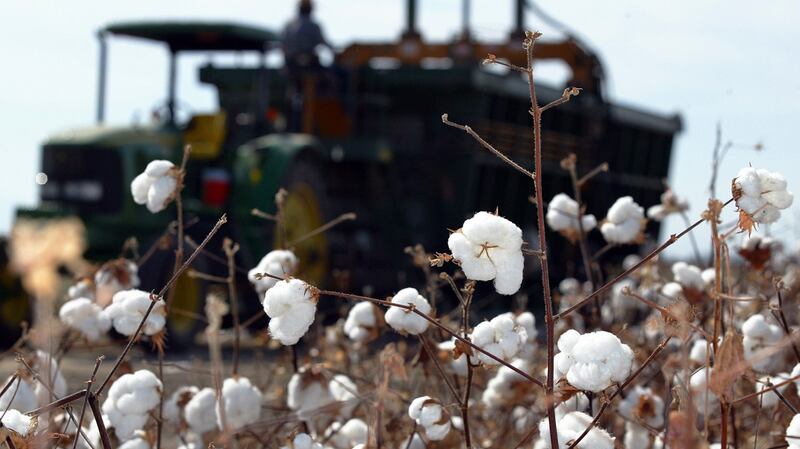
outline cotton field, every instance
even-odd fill
[[[449,236],[436,247],[408,251],[420,257],[427,283],[399,285],[389,298],[329,289],[296,276],[302,259],[290,245],[270,249],[255,267],[234,266],[235,243],[227,240],[221,258],[245,273],[261,303],[258,317],[269,324],[258,328],[239,316],[239,296],[230,278],[214,278],[192,263],[226,221],[225,216],[196,248],[178,246],[178,260],[161,291],[140,291],[140,264],[124,257],[87,270],[47,312],[53,333],[43,340],[40,327],[23,336],[3,357],[16,360],[0,394],[2,437],[9,448],[138,449],[223,447],[301,449],[543,448],[580,449],[800,448],[800,354],[797,329],[800,325],[800,254],[763,232],[793,204],[792,178],[741,162],[739,173],[718,173],[720,185],[731,186],[720,198],[710,198],[702,216],[692,217],[686,229],[642,251],[647,222],[687,213],[689,206],[679,192],[666,188],[659,204],[646,210],[631,195],[618,198],[603,217],[588,214],[580,198],[582,183],[569,192],[550,191],[541,176],[541,117],[580,93],[568,88],[558,101],[538,104],[532,62],[539,33],[526,34],[527,67],[515,67],[530,83],[534,165],[513,173],[535,186],[535,196],[523,206],[536,209],[536,241],[525,241],[525,223],[513,223],[499,211],[480,211],[449,227]],[[202,356],[184,372],[171,370],[170,335],[165,327],[177,278],[188,272],[223,286],[227,295],[209,295],[205,308]],[[134,201],[154,214],[174,214],[179,234],[184,228],[181,192],[187,165],[154,159],[129,187]],[[579,278],[550,279],[547,228],[578,249]],[[666,257],[665,249],[690,235],[713,242],[713,254],[678,261]],[[79,348],[99,357],[78,381],[66,379],[59,365]],[[606,250],[626,251],[624,261],[599,270]],[[496,292],[491,314],[478,307],[484,286]],[[527,283],[541,284],[541,295],[521,303],[518,296]],[[588,235],[602,236],[608,247],[597,254],[588,254]],[[434,300],[438,292],[456,298],[452,303]],[[445,125],[473,131],[444,117]],[[529,279],[530,266],[543,277]],[[574,158],[561,164],[575,171]],[[479,138],[472,151],[485,151]],[[485,64],[505,64],[489,56]],[[331,320],[331,310],[346,310]]]

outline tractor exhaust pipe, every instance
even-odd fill
[[[420,35],[417,29],[417,25],[416,21],[417,17],[417,0],[407,0],[406,5],[406,28],[403,34],[403,38],[419,38]]]
[[[97,35],[99,44],[98,79],[97,107],[96,116],[96,121],[98,125],[103,124],[105,117],[106,75],[107,77],[107,49],[106,34],[104,30],[100,30]]]
[[[524,16],[525,8],[525,4],[526,0],[515,0],[514,19],[515,28],[511,31],[511,36],[520,38],[524,36],[525,30]]]

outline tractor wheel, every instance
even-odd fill
[[[319,165],[312,160],[302,157],[294,161],[286,173],[281,186],[289,192],[283,204],[284,227],[275,229],[273,248],[290,248],[300,260],[297,277],[315,286],[321,286],[326,282],[329,270],[328,261],[328,239],[324,232],[312,236],[308,234],[325,224],[329,218],[324,211],[327,204],[325,185]]]

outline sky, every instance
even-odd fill
[[[723,140],[736,143],[720,168],[718,192],[723,195],[739,169],[748,165],[780,171],[788,178],[790,188],[799,191],[800,152],[796,151],[796,130],[800,112],[800,58],[796,57],[796,44],[800,39],[796,18],[800,16],[800,2],[785,0],[758,2],[742,0],[603,1],[593,0],[538,0],[537,5],[572,28],[602,56],[611,100],[667,114],[681,113],[685,129],[677,138],[669,179],[675,191],[691,200],[690,216],[697,217],[706,205],[708,181],[717,123],[721,125]],[[295,0],[101,1],[8,1],[0,3],[0,48],[4,62],[0,77],[0,235],[10,230],[16,207],[36,205],[39,147],[48,134],[94,123],[95,114],[98,52],[95,32],[109,22],[140,19],[183,19],[230,20],[279,29],[295,14]],[[167,64],[166,50],[158,45],[118,38],[111,39],[107,105],[108,123],[124,125],[146,120],[151,109],[165,100]],[[338,48],[357,40],[391,40],[400,34],[404,25],[404,0],[317,0],[315,14],[330,41]],[[431,40],[449,39],[461,29],[460,0],[419,0],[419,27],[424,37]],[[512,0],[472,0],[471,27],[478,38],[497,39],[505,37],[512,24]],[[179,99],[194,111],[213,110],[216,98],[212,89],[198,84],[195,67],[208,60],[207,56],[182,57],[178,73]],[[796,240],[799,200],[768,232],[789,242]],[[526,15],[528,28],[542,30],[546,37],[559,38],[558,32],[530,13]],[[550,66],[542,74],[544,81],[563,79],[564,71]],[[664,230],[665,235],[683,229],[682,220],[670,219]],[[689,241],[680,241],[670,252],[674,255],[689,253]],[[708,228],[699,227],[701,246],[708,247]],[[763,151],[753,151],[755,142],[764,144]],[[723,218],[733,219],[733,210],[728,210]],[[224,62],[232,56],[225,55],[213,61]]]

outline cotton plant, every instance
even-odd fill
[[[660,292],[668,298],[673,299],[683,298],[688,300],[693,303],[700,301],[703,297],[703,293],[706,284],[702,275],[702,270],[698,267],[679,260],[671,266],[674,281],[665,283]]]
[[[10,377],[2,384],[5,391],[0,398],[0,410],[13,409],[27,411],[35,409],[39,406],[39,404],[35,390],[35,385],[36,381],[18,376],[17,378]],[[10,385],[7,385],[11,382],[14,382]]]
[[[747,217],[755,223],[764,224],[773,223],[779,219],[781,210],[788,208],[793,203],[793,194],[787,190],[787,182],[783,175],[763,169],[758,169],[751,167],[745,167],[739,171],[732,184],[732,194],[740,213],[740,217]],[[749,231],[753,226],[745,224],[740,218],[740,226]]]
[[[518,357],[523,358],[530,359],[535,355],[536,349],[536,340],[538,333],[534,315],[528,311],[519,313],[509,312],[498,316],[506,316],[514,320],[515,326],[525,329],[526,335],[526,339],[522,346],[517,354]]]
[[[487,352],[503,360],[510,360],[520,352],[528,340],[527,332],[525,326],[517,324],[513,318],[507,314],[501,314],[489,321],[481,322],[475,327],[470,335],[472,343]],[[476,360],[487,365],[496,365],[500,363],[483,352],[476,351]]]
[[[698,413],[703,414],[707,412],[712,415],[719,407],[719,399],[709,386],[709,384],[714,368],[702,367],[691,375],[689,381],[689,388],[694,405]]]
[[[571,445],[590,425],[592,421],[592,417],[582,412],[577,411],[566,414],[558,419],[556,427],[557,429],[557,435],[558,449],[565,449]],[[575,447],[575,449],[613,449],[615,438],[606,431],[596,426],[590,429],[586,435]],[[547,418],[545,418],[538,424],[540,439],[539,447],[546,449],[552,449],[550,438],[550,426]]]
[[[497,408],[511,405],[521,399],[520,392],[529,386],[529,381],[507,366],[501,366],[493,377],[488,382],[485,389],[482,394],[481,399],[482,403],[488,408]],[[529,372],[532,368],[531,363],[522,359],[516,359],[511,362],[511,365],[523,372]]]
[[[0,417],[3,426],[23,438],[33,434],[37,426],[37,420],[30,417],[15,409],[3,408],[3,412]]]
[[[162,412],[162,418],[173,425],[180,425],[181,423],[185,423],[184,410],[189,401],[201,390],[195,386],[180,386],[167,398],[164,401]]]
[[[195,393],[188,401],[183,408],[183,414],[184,420],[193,432],[200,435],[218,428],[217,417],[217,401],[215,389],[210,388],[203,388]]]
[[[113,297],[112,303],[105,308],[104,312],[108,315],[115,330],[124,336],[133,336],[153,301],[150,293],[136,289],[118,291]],[[162,332],[166,323],[166,311],[164,302],[160,300],[155,300],[155,305],[145,321],[142,331],[145,335],[152,336]]]
[[[153,160],[148,164],[143,172],[135,177],[131,183],[131,192],[135,203],[141,205],[145,205],[150,212],[155,214],[165,209],[174,198],[179,187],[180,169],[171,162],[164,160]]]
[[[771,324],[763,314],[756,314],[749,317],[742,325],[743,342],[745,359],[750,363],[753,369],[760,372],[773,372],[779,362],[781,355],[781,349],[779,344],[783,337],[783,330],[776,324]]]
[[[623,343],[614,334],[603,331],[598,331],[582,334],[574,330],[569,330],[560,336],[558,343],[559,353],[555,355],[554,362],[556,378],[565,377],[568,382],[577,389],[599,393],[613,384],[623,382],[630,373],[633,360],[633,352],[629,346]]]
[[[267,290],[274,286],[278,281],[293,276],[298,270],[299,260],[293,252],[288,250],[273,250],[268,253],[261,259],[257,265],[248,272],[248,279],[253,285],[260,297],[263,297]]]
[[[643,208],[636,203],[630,195],[617,199],[608,211],[606,219],[600,224],[600,230],[605,240],[610,244],[629,244],[639,242],[643,237],[643,229],[646,222]]]
[[[108,395],[102,406],[102,411],[108,418],[118,439],[122,441],[133,439],[137,430],[143,429],[152,411],[159,405],[162,388],[160,380],[150,371],[142,369],[133,373],[121,375],[111,386],[108,391]]]
[[[422,396],[414,399],[409,405],[408,414],[424,432],[429,441],[440,441],[446,438],[451,429],[451,423],[449,414],[439,401],[428,396]]]
[[[750,267],[759,271],[769,267],[773,268],[771,263],[774,256],[780,256],[781,244],[779,241],[767,236],[765,236],[755,233],[744,236],[742,243],[737,247],[737,253],[745,259]],[[779,263],[775,268],[783,268],[780,266],[786,263]]]
[[[105,263],[95,272],[93,280],[93,291],[91,295],[95,302],[102,307],[107,306],[112,300],[114,295],[120,291],[134,289],[140,285],[140,279],[138,275],[138,267],[136,263],[128,259],[122,258],[118,258]]]
[[[647,210],[647,217],[652,220],[661,221],[673,214],[684,214],[689,208],[688,200],[678,197],[672,189],[668,189],[662,193],[659,204],[652,206]]]
[[[216,421],[218,428],[225,431],[236,431],[259,420],[261,414],[262,392],[250,382],[248,378],[240,376],[225,378],[221,390],[221,396],[215,406]]]
[[[662,398],[653,392],[652,388],[636,385],[635,387],[627,391],[624,399],[619,403],[618,410],[622,416],[635,423],[645,423],[649,428],[660,429],[664,424],[664,402]]]
[[[767,390],[771,386],[780,384],[791,379],[791,375],[788,373],[779,373],[773,376],[763,376],[759,378],[755,384],[755,392],[759,392]],[[763,407],[770,408],[776,406],[780,401],[780,397],[777,395],[783,395],[785,391],[788,387],[790,383],[786,383],[764,393],[760,397],[761,404]]]
[[[468,375],[467,356],[460,352],[456,353],[456,341],[455,338],[441,342],[437,346],[437,347],[441,354],[440,360],[449,363],[451,369],[453,373],[461,377],[465,377]]]
[[[350,340],[357,342],[367,342],[375,339],[379,334],[379,327],[381,315],[378,308],[370,302],[365,301],[356,304],[349,311],[343,327],[344,332]]]
[[[59,318],[62,323],[69,328],[78,332],[87,340],[91,342],[95,342],[101,339],[111,328],[111,319],[107,312],[90,299],[82,297],[67,301],[61,307],[59,311]]]
[[[315,416],[320,409],[326,409],[336,416],[349,417],[357,404],[358,394],[358,387],[350,378],[342,374],[338,374],[329,379],[322,375],[318,367],[302,367],[299,372],[292,375],[287,386],[287,407],[295,412],[303,420],[309,420]]]
[[[423,333],[427,330],[429,323],[426,319],[408,309],[390,306],[386,312],[385,317],[386,323],[395,330],[403,334],[418,335]],[[416,310],[426,315],[431,312],[431,307],[427,300],[416,289],[409,287],[401,290],[391,298],[391,303],[406,306],[411,306]]]
[[[546,220],[549,227],[562,235],[569,240],[574,242],[580,238],[581,232],[586,233],[594,229],[597,225],[597,221],[593,214],[583,215],[577,202],[567,195],[563,193],[559,193],[552,198],[548,205]]]
[[[270,317],[269,328],[270,335],[284,345],[294,345],[303,337],[310,327],[314,320],[316,312],[316,306],[319,296],[318,290],[302,281],[294,278],[277,282],[273,287],[266,291],[262,305],[266,313]]]
[[[523,277],[524,259],[522,252],[522,230],[512,222],[495,214],[484,212],[478,212],[471,218],[466,220],[461,228],[451,234],[448,240],[448,245],[453,257],[458,263],[468,279],[479,281],[494,281],[494,286],[497,292],[503,295],[512,295],[520,289]]]

